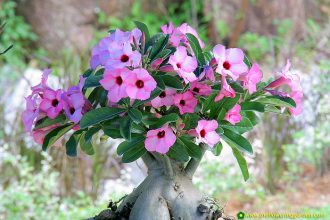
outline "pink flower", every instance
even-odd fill
[[[299,115],[302,111],[302,101],[303,93],[302,88],[300,84],[300,80],[299,76],[296,75],[289,72],[289,70],[291,66],[291,64],[289,60],[287,60],[286,66],[283,68],[279,78],[272,82],[267,86],[265,88],[266,91],[274,95],[286,96],[292,98],[295,102],[297,107],[293,108],[289,108],[290,113],[293,115]],[[275,90],[269,90],[271,89],[275,89],[283,85],[288,85],[291,91],[288,93]]]
[[[119,101],[119,100],[128,96],[126,92],[126,86],[125,82],[127,77],[131,74],[131,71],[125,68],[121,69],[115,69],[110,71],[106,70],[103,76],[103,80],[100,80],[100,84],[108,91],[108,100],[115,103]]]
[[[163,33],[171,35],[169,41],[172,46],[176,47],[180,45],[180,43],[181,43],[187,46],[189,43],[185,35],[185,34],[189,33],[195,36],[198,40],[201,47],[204,48],[204,46],[205,46],[203,42],[199,37],[196,30],[190,26],[186,23],[183,24],[176,28],[174,26],[172,22],[170,22],[169,25],[164,25],[160,28],[163,32]]]
[[[26,98],[26,108],[22,114],[22,118],[24,126],[26,132],[31,132],[32,128],[33,125],[39,114],[39,110],[37,104],[37,100],[36,102],[35,96],[31,95],[27,97]]]
[[[152,107],[157,108],[161,107],[162,106],[169,106],[173,105],[174,101],[173,100],[174,94],[176,94],[176,90],[175,89],[171,89],[167,88],[169,89],[165,89],[165,91],[162,91],[160,95],[152,100],[151,99],[151,103]]]
[[[205,79],[207,79],[213,82],[215,82],[216,78],[215,80],[214,72],[212,66],[208,65],[209,66],[205,66],[203,72],[200,74],[199,79],[200,80],[202,80],[205,76]]]
[[[174,134],[172,129],[167,125],[166,125],[162,127],[154,130],[149,130],[147,133],[145,143],[145,147],[148,151],[153,152],[157,152],[161,154],[165,154],[169,151],[170,147],[172,147],[176,141],[176,137]]]
[[[253,63],[252,67],[251,68],[248,73],[240,77],[243,83],[243,87],[248,90],[250,94],[254,93],[257,89],[256,86],[262,79],[263,75],[259,68],[259,66],[257,63]]]
[[[216,120],[200,120],[199,119],[198,124],[195,130],[197,134],[199,141],[207,144],[211,147],[212,147],[220,141],[220,136],[217,134],[216,129],[218,128],[218,124]]]
[[[109,69],[123,68],[128,66],[137,67],[140,65],[141,59],[141,54],[137,51],[132,51],[132,47],[130,43],[124,43],[123,48],[116,50],[113,49],[110,54],[108,59],[105,64],[106,68]]]
[[[85,80],[82,76],[78,85],[79,86],[73,86],[68,89],[68,91],[62,94],[62,98],[64,101],[64,110],[66,115],[72,122],[77,123],[80,121],[84,113],[88,111],[91,107],[91,105],[82,92],[82,90]]]
[[[236,104],[233,108],[228,111],[225,116],[225,120],[226,120],[232,124],[234,125],[239,122],[241,121],[242,117],[240,114],[241,106],[238,104]]]
[[[241,74],[242,74],[248,71],[248,67],[247,66],[244,62],[244,54],[242,50],[237,48],[234,48],[226,49],[225,46],[218,44],[213,49],[213,53],[218,65],[216,69],[216,71],[220,74],[225,76],[229,75],[233,80],[237,80]]]
[[[236,94],[235,92],[227,82],[226,77],[222,75],[221,78],[222,78],[221,83],[221,89],[219,93],[216,97],[215,100],[216,102],[219,101],[225,97],[228,97],[233,98],[237,95]]]
[[[117,58],[117,63],[114,61],[110,62],[109,66],[112,68],[111,64],[121,66],[125,66],[118,58],[119,54],[125,55],[120,51],[123,51],[124,44],[130,45],[131,44],[136,44],[140,40],[142,33],[139,29],[135,28],[130,32],[124,32],[118,29],[114,32],[108,36],[100,40],[98,44],[92,48],[92,54],[91,58],[90,63],[91,68],[94,69],[101,65],[101,66],[105,66],[108,61],[114,52]],[[131,58],[135,63],[138,56],[136,55],[133,60],[132,56]],[[132,50],[127,46],[125,52]],[[126,61],[123,63],[130,64],[131,62]],[[123,60],[125,61],[126,57],[124,55]]]
[[[156,82],[150,74],[145,69],[141,68],[137,69],[134,69],[127,78],[126,81],[126,92],[129,97],[133,99],[145,100],[149,98],[152,91],[156,88],[157,84]]]
[[[190,87],[190,91],[191,91],[196,94],[202,96],[207,96],[211,94],[212,92],[212,88],[209,86],[205,84],[195,81],[191,83]]]
[[[184,93],[176,94],[174,97],[174,104],[179,108],[180,114],[189,113],[193,113],[198,101],[196,99],[191,91],[188,91]]]
[[[46,113],[49,118],[53,119],[60,114],[63,109],[64,103],[64,102],[61,97],[63,92],[63,91],[59,89],[59,90],[46,89],[43,93],[42,96],[42,100],[40,104],[40,110],[41,110]]]
[[[45,136],[54,129],[58,127],[60,125],[56,124],[44,128],[38,129],[32,131],[32,135],[35,142],[39,144],[43,144]],[[54,145],[56,146],[60,146],[60,145],[62,138],[60,138],[60,139],[56,141]]]
[[[193,71],[197,68],[197,62],[196,58],[188,56],[186,48],[182,46],[179,46],[174,54],[170,56],[169,61],[168,63],[172,65],[173,69],[183,78],[186,83],[194,81],[198,80],[197,79],[197,78]]]

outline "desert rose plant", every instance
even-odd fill
[[[209,51],[204,49],[204,44],[194,29],[185,23],[175,28],[172,23],[161,27],[162,32],[150,37],[147,26],[139,22],[135,22],[137,27],[131,31],[113,30],[92,49],[90,64],[90,69],[83,73],[78,84],[66,90],[52,88],[46,83],[51,70],[45,70],[40,84],[32,87],[32,94],[26,97],[26,108],[22,117],[27,132],[31,133],[45,151],[59,140],[65,141],[66,153],[72,157],[76,156],[78,145],[85,154],[93,155],[92,137],[97,134],[110,138],[124,140],[116,149],[125,164],[142,158],[148,169],[148,176],[132,193],[124,197],[122,201],[110,204],[110,209],[104,211],[93,219],[158,219],[215,219],[221,216],[221,212],[213,200],[200,194],[192,185],[192,178],[206,150],[210,150],[216,155],[220,154],[225,142],[231,149],[236,158],[245,180],[250,178],[244,154],[253,154],[252,146],[243,134],[251,130],[258,122],[260,113],[267,112],[289,115],[298,115],[301,111],[302,90],[299,83],[299,78],[291,74],[289,61],[274,81],[262,82],[263,75],[257,63],[251,63],[242,50],[238,48],[228,48],[219,44]]]

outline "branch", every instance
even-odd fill
[[[185,172],[188,177],[191,178],[192,178],[198,167],[206,151],[207,147],[207,146],[203,144],[201,145],[200,145],[202,149],[202,155],[200,159],[191,158],[187,164],[185,168]]]
[[[149,170],[154,169],[157,165],[157,160],[148,152],[146,153],[142,156],[143,163],[144,162],[148,169]]]
[[[164,155],[164,163],[165,175],[167,176],[171,179],[173,178],[174,174],[172,165],[170,160],[168,156],[166,155]]]

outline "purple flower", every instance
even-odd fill
[[[84,113],[90,109],[90,105],[89,101],[85,98],[83,92],[82,94],[82,90],[84,83],[85,80],[82,76],[78,85],[70,87],[67,92],[64,92],[61,97],[64,102],[64,103],[63,107],[66,115],[71,121],[75,123],[79,123]]]
[[[61,97],[63,92],[61,89],[56,90],[56,91],[51,89],[47,89],[43,92],[42,96],[42,100],[40,104],[40,110],[41,110],[46,113],[49,118],[53,119],[57,117],[61,112],[63,110],[64,104],[64,103]]]
[[[137,51],[132,51],[131,43],[138,47],[138,43],[142,35],[141,31],[138,29],[134,29],[130,32],[124,32],[116,28],[116,31],[110,35],[100,40],[98,44],[92,48],[92,57],[90,61],[90,65],[93,70],[99,66],[106,66],[112,68],[118,68],[127,66],[131,65],[135,67],[135,66],[139,65],[141,58],[141,54]]]

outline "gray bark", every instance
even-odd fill
[[[148,168],[148,175],[142,183],[130,194],[126,196],[120,204],[116,212],[121,214],[114,215],[115,211],[106,210],[93,218],[95,220],[115,219],[146,220],[163,220],[180,219],[185,220],[198,219],[216,219],[222,215],[217,209],[217,205],[213,199],[203,196],[194,186],[192,182],[192,176],[200,161],[195,159],[190,160],[187,165],[173,161],[166,156],[149,153],[143,156],[143,160],[146,164]]]

